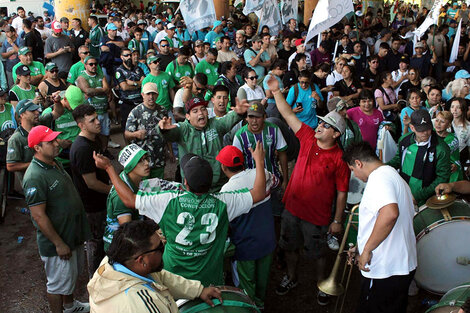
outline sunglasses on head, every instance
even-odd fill
[[[248,77],[248,79],[253,80],[258,79],[258,75],[254,75],[256,76],[252,76]]]

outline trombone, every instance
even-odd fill
[[[354,265],[352,263],[350,266],[346,282],[346,286],[343,287],[344,280],[347,268],[348,265],[346,261],[341,279],[341,281],[337,281],[337,277],[341,260],[341,255],[343,252],[354,214],[354,213],[359,207],[359,203],[351,209],[347,224],[340,247],[332,270],[328,278],[317,283],[319,290],[329,295],[334,296],[338,296],[335,306],[335,308],[333,312],[337,312],[338,305],[341,298],[341,304],[339,312],[340,313],[342,312],[350,280],[350,279]],[[343,297],[339,296],[343,295]]]

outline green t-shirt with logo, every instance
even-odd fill
[[[151,82],[156,83],[159,93],[157,98],[156,103],[168,110],[172,110],[172,103],[170,99],[170,94],[169,96],[170,89],[174,88],[175,84],[174,80],[171,77],[168,73],[164,72],[160,72],[157,76],[149,74],[145,77],[142,83],[142,88],[146,83]]]
[[[35,98],[36,87],[32,85],[29,86],[31,87],[27,90],[21,88],[17,85],[14,85],[10,90],[10,95],[13,93],[16,97],[18,102],[19,101],[26,99],[31,99],[31,100]]]
[[[165,72],[169,74],[174,80],[175,84],[179,84],[180,79],[184,76],[187,76],[192,78],[194,76],[194,72],[192,66],[188,63],[183,65],[179,65],[176,59],[168,64],[166,69]],[[176,70],[175,68],[176,65]]]
[[[31,162],[33,157],[33,153],[32,149],[28,145],[28,140],[27,140],[29,132],[19,125],[18,127],[8,141],[6,163],[26,163]]]
[[[197,64],[195,69],[195,73],[203,73],[207,76],[208,80],[208,85],[215,85],[217,80],[219,76],[218,71],[219,64],[220,63],[216,62],[213,64],[208,63],[206,60],[202,60]]]
[[[0,131],[3,131],[9,128],[17,129],[17,124],[15,118],[15,113],[12,105],[8,103],[5,103],[4,108],[4,110],[0,112]]]
[[[199,195],[183,190],[174,191],[146,192],[139,190],[136,197],[135,206],[141,214],[148,216],[159,224],[167,241],[163,257],[164,269],[189,279],[200,280],[205,287],[211,284],[218,285],[223,284],[223,259],[224,247],[227,236],[229,222],[250,210],[252,205],[252,198],[250,192],[246,189],[238,191]]]
[[[450,176],[449,182],[454,182],[458,181],[463,180],[463,173],[462,166],[460,160],[459,143],[458,139],[454,133],[450,133],[444,138],[444,142],[449,146],[450,150],[450,159],[451,163],[456,165],[457,166],[457,170],[456,171],[451,173]]]
[[[71,84],[75,84],[76,79],[85,71],[85,66],[83,62],[80,61],[71,66],[69,73],[67,77],[67,82],[69,82]],[[100,75],[104,74],[103,73],[101,68],[98,64],[97,69],[97,73]]]
[[[32,61],[32,63],[27,67],[29,68],[31,72],[31,76],[44,75],[45,75],[45,68],[43,64],[37,61]],[[17,63],[12,69],[13,81],[15,82],[17,78],[16,71],[16,69],[20,66],[25,65],[20,62],[21,63]]]
[[[101,94],[88,98],[88,102],[95,108],[97,114],[103,114],[107,112],[108,106],[108,98],[106,94]],[[85,78],[90,88],[103,88],[103,79],[104,75],[97,72],[98,73],[92,76],[85,71],[84,71],[79,75]]]

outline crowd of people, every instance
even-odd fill
[[[286,271],[275,292],[282,297],[298,285],[300,254],[315,260],[315,272],[310,289],[330,273],[326,258],[327,249],[337,250],[344,225],[351,179],[367,182],[360,205],[357,247],[350,250],[350,259],[355,259],[363,276],[357,312],[406,312],[408,295],[412,293],[414,272],[418,266],[413,220],[415,207],[422,206],[431,196],[460,187],[469,176],[470,113],[468,109],[470,98],[470,13],[465,4],[444,5],[437,23],[413,41],[413,31],[424,22],[429,9],[402,3],[394,7],[363,7],[360,3],[338,23],[306,43],[308,26],[292,17],[277,35],[265,25],[257,25],[237,7],[230,6],[230,15],[214,22],[212,26],[189,34],[182,15],[165,4],[141,2],[139,7],[124,1],[92,1],[89,20],[28,14],[23,7],[0,21],[0,119],[2,140],[8,140],[6,167],[19,180],[37,232],[38,247],[47,278],[47,298],[52,312],[99,312],[178,312],[174,298],[201,299],[211,305],[223,301],[218,285],[233,284],[246,292],[258,310],[264,310],[267,284],[272,263]],[[74,300],[73,291],[86,257],[88,267],[90,304]],[[121,131],[126,144],[116,157],[123,171],[118,174],[110,161],[119,144],[110,140],[111,129]],[[383,160],[383,130],[388,133],[397,152],[393,158]],[[318,304],[327,306],[331,296],[317,289]],[[168,177],[167,164],[177,162],[176,177]],[[224,260],[232,263],[231,281],[224,273]],[[454,42],[459,42],[455,61],[449,61]],[[95,14],[107,14],[104,26]],[[234,247],[233,256],[229,256],[229,244]],[[455,33],[460,22],[462,33]],[[460,311],[469,312],[468,305]]]

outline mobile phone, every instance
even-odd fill
[[[297,103],[296,106],[297,104],[297,108],[303,108],[303,107],[302,103]]]

